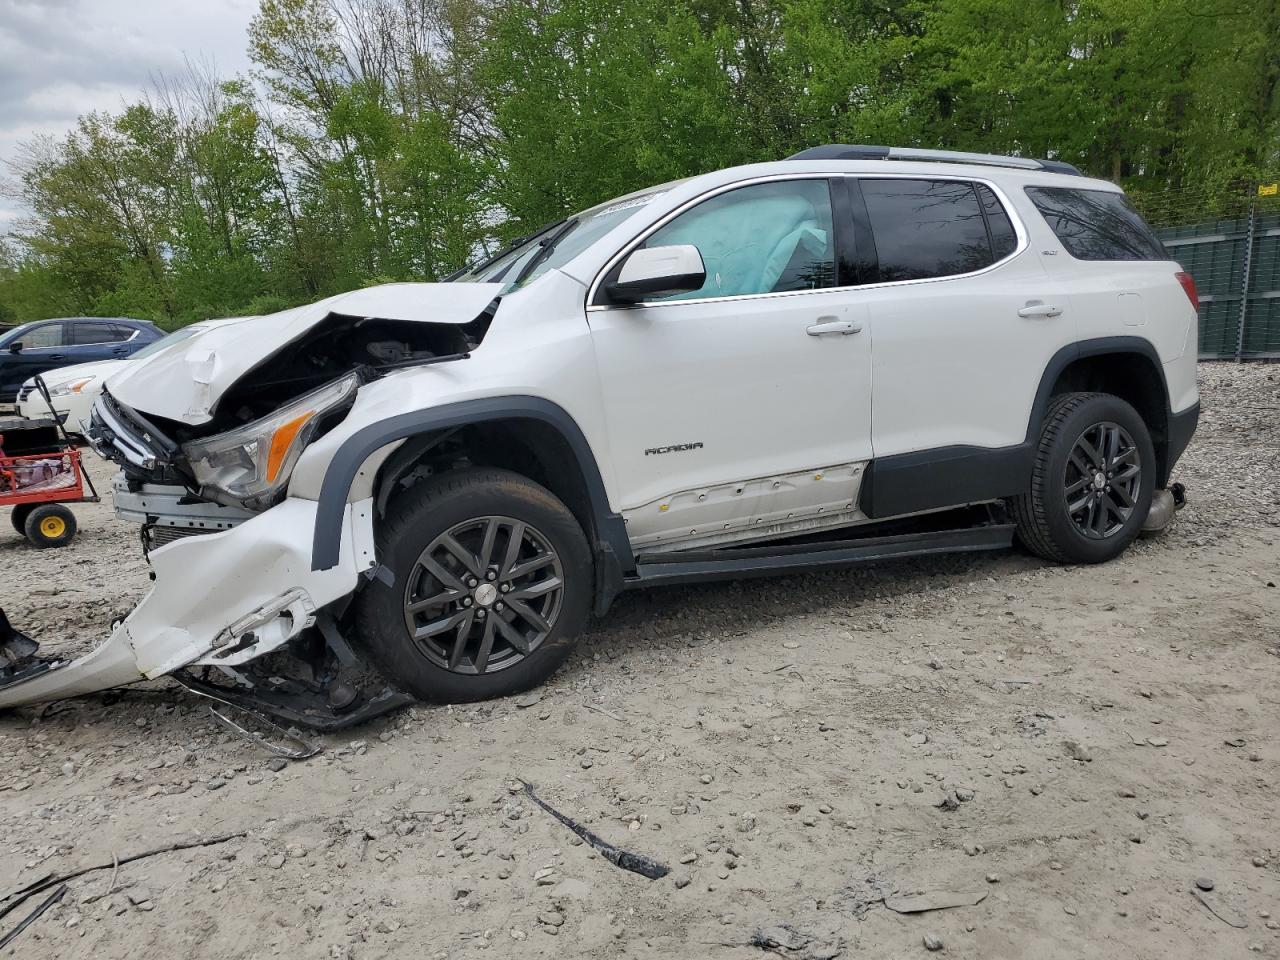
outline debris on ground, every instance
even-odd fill
[[[983,889],[970,891],[948,890],[933,890],[916,893],[894,894],[885,897],[884,903],[887,908],[897,913],[910,914],[975,905],[987,898],[988,891]]]
[[[893,882],[878,873],[867,876],[861,885],[850,885],[840,890],[835,897],[836,909],[842,913],[847,913],[857,920],[862,920],[872,907],[883,903],[886,897],[894,888]]]
[[[1224,903],[1219,896],[1208,893],[1197,887],[1191,891],[1199,901],[1216,917],[1228,925],[1238,929],[1248,928],[1248,922],[1240,913]]]
[[[175,843],[145,851],[122,858],[114,857],[111,861],[82,868],[59,875],[48,875],[0,898],[0,919],[26,899],[49,888],[92,872],[109,869],[116,871],[122,865],[166,853],[207,846],[218,845],[236,839],[241,839],[247,836],[244,831],[191,841]]]
[[[223,704],[218,707],[209,707],[208,711],[212,716],[238,736],[250,743],[266,750],[285,760],[305,760],[320,752],[321,747],[318,743],[305,740],[298,734],[281,726],[262,714],[244,707],[228,704]],[[227,713],[237,711],[260,727],[267,727],[269,732],[251,730],[230,718]],[[271,737],[277,738],[274,742]]]
[[[1079,762],[1091,762],[1093,758],[1090,750],[1084,745],[1075,741],[1068,740],[1064,744],[1064,750],[1067,756],[1073,760]]]
[[[807,946],[813,939],[810,935],[805,934],[786,924],[779,924],[772,926],[757,928],[750,941],[752,945],[765,949],[779,949],[792,952],[800,950]]]
[[[613,846],[571,818],[560,812],[537,796],[531,784],[522,780],[524,793],[537,805],[566,826],[607,860],[624,869],[652,880],[660,879],[670,873],[670,868],[648,857]]]
[[[7,947],[17,936],[51,907],[62,899],[68,889],[65,883],[60,886],[33,910],[12,930],[0,937],[0,949]],[[10,908],[7,907],[0,916],[6,915]],[[16,903],[10,906],[16,906]]]
[[[782,923],[756,928],[746,944],[721,941],[722,946],[750,946],[796,960],[834,960],[845,953],[844,940],[838,937],[825,937],[799,930],[790,924]]]

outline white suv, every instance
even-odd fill
[[[117,374],[94,408],[93,442],[124,468],[115,485],[117,510],[143,522],[156,586],[99,650],[76,664],[54,664],[0,688],[0,705],[77,693],[192,667],[226,667],[236,687],[184,670],[186,684],[320,725],[345,723],[397,701],[360,694],[349,636],[393,684],[427,701],[465,701],[510,694],[543,680],[565,659],[593,609],[600,615],[623,588],[801,570],[894,556],[1007,547],[1014,539],[1052,561],[1093,563],[1115,558],[1141,531],[1165,525],[1181,497],[1169,474],[1197,425],[1195,289],[1116,187],[1054,161],[831,145],[775,163],[728,169],[630,195],[550,225],[446,283],[377,286],[195,336]],[[283,691],[278,656],[264,675],[250,661],[286,651],[310,665]]]

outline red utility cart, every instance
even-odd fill
[[[76,502],[97,502],[99,497],[83,466],[80,452],[69,440],[56,419],[0,418],[0,507],[12,507],[11,520],[15,529],[37,547],[58,547],[70,542],[76,531],[75,516],[66,504]]]

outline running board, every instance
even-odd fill
[[[782,547],[749,548],[680,554],[642,555],[637,558],[637,575],[625,580],[625,588],[633,588],[711,580],[775,575],[892,559],[949,553],[972,552],[1004,549],[1012,545],[1014,524],[996,524],[948,531],[928,532]]]

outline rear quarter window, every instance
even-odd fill
[[[1027,187],[1026,192],[1068,253],[1079,260],[1098,261],[1163,261],[1171,258],[1151,229],[1122,194],[1110,191],[1059,187]]]

